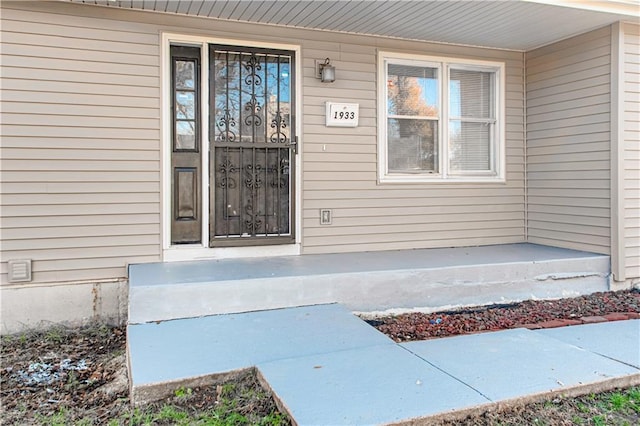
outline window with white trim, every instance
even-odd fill
[[[379,97],[380,101],[379,110],[379,177],[381,182],[486,181],[500,181],[504,179],[504,64],[495,62],[467,61],[380,52],[379,57]]]

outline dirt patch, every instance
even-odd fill
[[[247,425],[252,424],[289,425],[289,419],[278,411],[272,395],[260,385],[254,370],[248,370],[231,381],[217,383],[204,387],[176,389],[171,398],[140,408],[133,408],[129,402],[125,350],[125,328],[100,325],[75,329],[57,327],[46,331],[2,337],[1,399],[2,425],[40,424],[45,425],[91,425],[194,424]]]
[[[90,417],[98,423],[106,421],[126,409],[128,389],[124,359],[125,345],[125,333],[123,328],[111,328],[104,325],[79,329],[53,328],[46,331],[2,337],[2,366],[1,375],[2,383],[3,423],[14,424],[37,423],[39,419],[48,418],[62,410],[68,412],[70,419]]]

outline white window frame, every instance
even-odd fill
[[[506,116],[505,109],[505,62],[470,60],[457,58],[439,57],[379,51],[378,57],[378,183],[450,183],[454,182],[475,183],[480,182],[505,183],[506,148],[505,127]],[[412,173],[389,172],[388,167],[387,122],[388,115],[387,80],[387,63],[437,68],[439,80],[438,119],[438,172]],[[452,69],[491,72],[495,75],[494,97],[495,101],[495,123],[491,137],[491,171],[449,171],[449,74]]]

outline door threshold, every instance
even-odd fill
[[[301,246],[298,242],[294,244],[285,244],[260,246],[242,247],[209,248],[191,245],[185,246],[173,246],[163,250],[163,262],[169,262],[214,259],[240,258],[263,257],[286,256],[295,256],[301,254]]]

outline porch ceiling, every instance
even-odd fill
[[[179,0],[67,0],[76,3],[96,4],[104,6],[197,16],[229,20],[360,34],[460,44],[525,51],[622,20],[638,21],[640,17],[640,2],[636,0],[599,1],[553,0],[497,1],[424,0],[420,1],[375,0],[311,1],[287,0]]]

